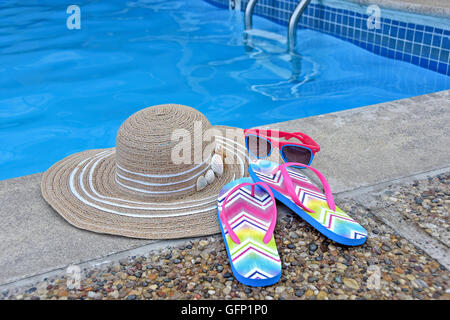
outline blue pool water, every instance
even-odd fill
[[[193,106],[203,112],[213,124],[219,124],[248,127],[320,114],[413,96],[450,88],[450,77],[409,64],[377,56],[347,42],[311,30],[298,30],[298,55],[293,57],[285,53],[285,39],[273,35],[285,35],[286,28],[258,17],[254,17],[254,27],[265,31],[250,35],[253,50],[246,50],[243,41],[243,14],[217,8],[200,0],[120,1],[76,1],[81,9],[81,30],[68,30],[66,26],[67,4],[54,0],[50,1],[1,1],[0,9],[0,180],[43,171],[55,162],[68,155],[81,150],[114,146],[117,129],[128,116],[144,107],[170,102]]]

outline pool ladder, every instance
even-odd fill
[[[298,3],[290,17],[288,26],[288,30],[287,43],[289,52],[293,52],[295,48],[296,44],[296,33],[299,20],[304,11],[311,1],[312,0],[302,0],[298,2]],[[245,17],[244,22],[245,30],[248,30],[252,28],[252,22],[253,11],[256,4],[258,0],[249,0],[245,9]]]

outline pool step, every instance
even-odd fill
[[[304,11],[311,1],[312,0],[300,0],[296,6],[290,17],[288,27],[288,33],[287,37],[288,49],[289,52],[294,52],[296,44],[296,33],[299,20]],[[256,5],[258,0],[250,0],[247,4],[245,10],[244,23],[244,27],[246,31],[251,30],[253,26],[253,11]]]

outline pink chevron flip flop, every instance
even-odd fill
[[[249,177],[236,180],[225,185],[219,193],[217,208],[219,223],[233,274],[238,281],[248,286],[266,286],[271,285],[279,281],[281,274],[281,263],[274,238],[273,233],[275,227],[277,214],[275,199],[269,187],[262,182],[254,183]]]
[[[288,162],[281,165],[267,160],[258,160],[250,164],[249,169],[249,174],[254,181],[266,183],[272,190],[276,198],[287,206],[314,227],[325,236],[338,243],[351,246],[361,245],[367,240],[367,231],[356,221],[335,205],[332,193],[327,181],[319,171],[305,164]],[[314,172],[318,177],[324,188],[324,193],[305,176],[291,167],[307,168]]]

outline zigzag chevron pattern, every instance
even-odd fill
[[[261,188],[256,188],[254,197],[251,196],[251,186],[240,188],[236,191],[228,198],[226,206],[226,214],[231,227],[240,240],[240,244],[234,243],[229,235],[225,226],[221,220],[225,237],[225,241],[231,258],[230,262],[239,274],[249,279],[264,279],[273,278],[279,275],[281,271],[281,262],[273,236],[267,245],[263,242],[263,238],[269,228],[271,220],[271,211],[274,204],[268,193]],[[218,207],[220,214],[222,210],[222,203],[229,192],[236,184],[230,183],[223,188],[218,198]],[[238,181],[242,183],[243,178]],[[251,182],[251,179],[245,178]]]
[[[349,239],[361,239],[367,237],[367,233],[365,229],[339,208],[337,206],[335,212],[329,209],[325,194],[319,189],[304,175],[288,167],[288,173],[294,186],[295,193],[299,200],[307,207],[315,211],[315,213],[305,212],[320,223],[324,227],[335,234],[342,236]],[[250,166],[259,180],[264,182],[290,200],[293,201],[285,186],[281,172],[277,171],[273,176],[272,172],[279,164],[264,160],[259,160]]]
[[[264,271],[257,269],[259,268],[255,268],[251,270],[244,276],[251,279],[266,279],[271,277],[271,275],[264,272]]]

